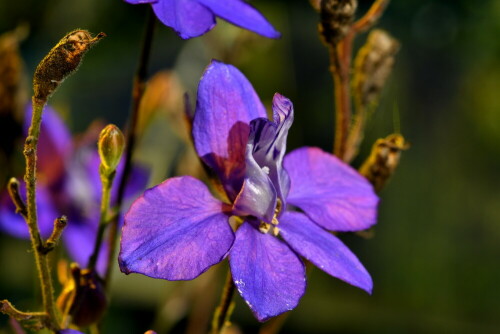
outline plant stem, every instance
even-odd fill
[[[26,173],[24,178],[26,183],[27,201],[27,221],[37,269],[39,274],[44,309],[49,318],[49,327],[55,330],[59,328],[58,314],[55,307],[53,296],[53,286],[48,263],[47,252],[44,252],[45,245],[40,234],[37,218],[36,195],[36,175],[37,147],[40,131],[42,111],[46,101],[41,101],[37,99],[33,98],[32,119],[26,140],[24,149],[24,153],[26,161]]]
[[[137,70],[133,81],[132,98],[132,108],[129,126],[126,137],[127,137],[124,167],[123,173],[119,181],[119,185],[116,205],[118,213],[116,217],[111,224],[109,236],[109,243],[110,247],[105,278],[105,283],[108,283],[111,277],[111,264],[115,257],[116,249],[116,242],[118,235],[118,228],[120,217],[120,212],[122,208],[125,190],[130,174],[133,154],[135,146],[138,129],[138,121],[140,104],[145,90],[147,71],[151,51],[156,19],[152,10],[149,10],[143,42]]]
[[[109,175],[101,175],[102,188],[102,192],[99,223],[98,230],[93,252],[89,260],[88,269],[94,270],[98,259],[99,254],[102,244],[105,230],[109,222],[108,217],[108,211],[110,203],[111,192],[111,188],[115,174],[115,171]]]
[[[212,322],[211,334],[220,334],[223,330],[231,315],[233,308],[231,304],[235,289],[235,287],[232,276],[229,269],[227,276],[225,284],[222,291],[221,298],[219,305],[215,310]]]

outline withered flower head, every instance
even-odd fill
[[[66,280],[64,288],[57,300],[57,305],[64,315],[71,315],[72,323],[80,327],[85,327],[100,320],[107,306],[107,300],[104,287],[104,283],[95,271],[87,269],[80,269],[76,263],[71,263],[71,276]]]
[[[398,166],[402,150],[405,150],[409,148],[409,143],[405,141],[404,137],[400,134],[391,134],[385,138],[381,138],[376,141],[373,146],[370,155],[362,165],[359,171],[373,186],[378,193],[385,185]]]
[[[346,35],[349,30],[357,8],[357,0],[321,0],[320,7],[320,22],[318,28],[321,36],[325,43],[335,45]]]
[[[399,51],[400,45],[398,41],[390,36],[386,31],[376,29],[370,32],[366,44],[360,50],[355,60],[354,89],[354,93],[359,103],[365,106],[376,103],[384,86],[386,81],[392,70],[395,60],[395,54]]]
[[[94,37],[87,30],[76,30],[69,33],[58,42],[39,64],[35,71],[33,83],[34,89],[34,98],[45,102],[51,94],[56,90],[60,83],[76,70],[80,64],[85,53],[102,38],[106,36],[103,32]]]

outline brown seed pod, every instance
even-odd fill
[[[396,169],[399,163],[401,151],[409,148],[409,144],[405,140],[403,136],[399,134],[391,134],[385,138],[381,138],[376,141],[369,156],[359,169],[359,172],[373,185],[376,192],[379,192],[385,185],[390,177]]]
[[[398,41],[390,36],[387,32],[379,29],[375,29],[370,32],[366,43],[359,51],[356,57],[354,65],[353,89],[357,103],[364,107],[377,103],[378,99],[387,79],[391,73],[395,60],[395,54],[399,51],[400,45]]]
[[[76,30],[69,33],[59,41],[57,45],[51,50],[39,64],[36,69],[33,80],[34,98],[40,101],[46,101],[48,98],[66,78],[76,70],[80,64],[85,53],[102,38],[106,36],[103,32],[94,37],[87,30]]]
[[[321,0],[320,7],[320,22],[318,27],[321,37],[326,44],[335,45],[341,40],[342,40],[349,30],[351,26],[357,7],[357,0]]]

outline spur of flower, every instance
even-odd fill
[[[277,93],[273,100],[273,120],[267,119],[265,109],[248,80],[233,66],[213,61],[205,71],[198,88],[197,104],[193,122],[193,136],[197,152],[203,161],[218,177],[224,193],[224,200],[217,199],[202,182],[189,176],[171,178],[148,190],[133,203],[125,218],[122,234],[119,262],[121,270],[126,273],[140,273],[151,277],[169,280],[191,280],[228,256],[234,285],[259,320],[263,321],[294,308],[305,291],[306,279],[302,256],[327,273],[369,292],[373,289],[371,277],[354,254],[335,236],[327,231],[353,231],[366,229],[375,223],[378,199],[369,183],[353,169],[335,157],[317,148],[302,147],[285,156],[287,133],[293,121],[293,107],[291,101]],[[230,218],[238,223],[234,231],[229,222]]]
[[[68,217],[68,224],[63,234],[62,239],[71,258],[83,267],[87,265],[94,246],[98,226],[100,209],[101,185],[99,170],[100,161],[96,144],[98,132],[91,129],[78,141],[73,139],[70,132],[58,115],[49,105],[44,108],[38,148],[38,169],[37,206],[39,218],[39,227],[42,235],[45,239],[51,234],[54,218],[64,215]],[[6,192],[0,195],[0,231],[4,232],[19,238],[30,238],[26,223],[21,215],[15,213],[15,208]],[[142,168],[134,167],[126,191],[126,197],[129,199],[138,195],[146,186],[148,179],[148,172]],[[106,252],[100,252],[97,268],[101,273],[105,266]],[[32,110],[30,105],[25,112],[25,133],[30,124]],[[117,168],[117,180],[121,177],[123,170],[123,164]],[[112,198],[116,198],[116,186]],[[20,185],[24,189],[24,182]]]
[[[200,36],[211,30],[216,24],[216,17],[219,17],[237,26],[254,32],[268,38],[276,38],[280,37],[280,33],[270,24],[262,14],[244,0],[136,0],[123,0],[131,4],[151,4],[155,14],[160,21],[167,26],[173,28],[180,37],[186,39]]]

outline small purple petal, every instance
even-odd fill
[[[121,270],[127,274],[133,272],[140,273],[151,277],[169,280],[188,280],[193,279],[224,258],[234,242],[234,235],[228,221],[228,216],[222,211],[224,204],[212,197],[206,186],[200,181],[188,176],[169,179],[157,186],[148,190],[134,202],[126,216],[122,234],[119,262]]]
[[[63,329],[65,330],[61,330],[56,333],[60,334],[83,334],[85,333],[72,329]]]
[[[281,35],[266,19],[263,15],[252,6],[245,1],[239,0],[228,0],[224,1],[218,0],[196,0],[200,3],[207,7],[216,15],[233,24],[245,29],[247,29],[268,38],[279,38]]]
[[[123,0],[127,3],[135,5],[138,4],[148,4],[155,3],[161,0]]]
[[[302,213],[292,212],[287,212],[280,217],[279,229],[281,235],[290,246],[294,250],[322,270],[331,275],[359,288],[371,293],[373,285],[372,280],[369,274],[357,258],[337,237],[318,226]]]
[[[328,230],[337,231],[354,231],[366,229],[376,223],[378,198],[374,192],[370,183],[355,170],[332,155],[325,152],[320,149],[304,147],[289,153],[284,160],[284,166],[291,178],[291,185],[288,197],[288,202],[300,208],[316,223]]]
[[[214,170],[221,180],[231,200],[233,200],[239,192],[243,182],[245,167],[245,152],[249,134],[249,124],[251,120],[261,117],[266,117],[265,109],[252,86],[241,72],[233,66],[216,61],[212,61],[205,71],[198,88],[198,96],[193,125],[193,135],[196,149],[198,154],[208,166]]]
[[[30,237],[26,221],[24,219],[20,214],[15,213],[15,207],[6,190],[0,197],[0,230],[18,238],[28,239]],[[38,220],[39,229],[42,237],[47,238],[51,234],[53,227],[53,223],[56,218],[58,213],[54,208],[52,200],[48,189],[42,185],[38,185],[36,193]],[[25,199],[26,188],[24,182],[20,180],[20,189],[23,199]]]
[[[211,11],[204,6],[200,4],[195,0],[160,0],[157,2],[152,4],[152,7],[159,20],[164,24],[174,29],[181,38],[186,39],[202,35],[212,29],[216,25],[215,17]]]
[[[247,145],[246,158],[246,164],[245,179],[240,192],[234,202],[233,209],[234,213],[240,216],[252,215],[271,224],[274,214],[277,200],[277,195],[276,190],[270,178],[255,161],[252,155],[252,149],[253,145]]]
[[[269,173],[269,177],[274,185],[278,196],[282,201],[284,206],[286,206],[286,199],[290,185],[288,174],[282,167],[283,159],[286,149],[286,142],[289,130],[293,122],[294,117],[293,106],[290,100],[279,94],[275,94],[273,100],[273,122],[263,118],[253,120],[250,125],[251,128],[248,143],[249,148],[252,152],[253,157],[259,166],[267,169]]]
[[[270,234],[263,234],[248,223],[244,223],[237,231],[234,246],[230,253],[230,268],[236,287],[259,321],[263,321],[295,308],[305,291],[306,281],[304,265],[294,252],[286,245]]]
[[[52,183],[59,179],[64,174],[65,161],[70,155],[72,148],[72,140],[71,135],[68,129],[57,113],[49,106],[45,106],[42,115],[42,120],[38,145],[38,157],[37,162],[39,174],[39,180],[43,181],[47,183]],[[24,129],[26,134],[31,123],[32,107],[28,105],[25,110],[25,114]]]

